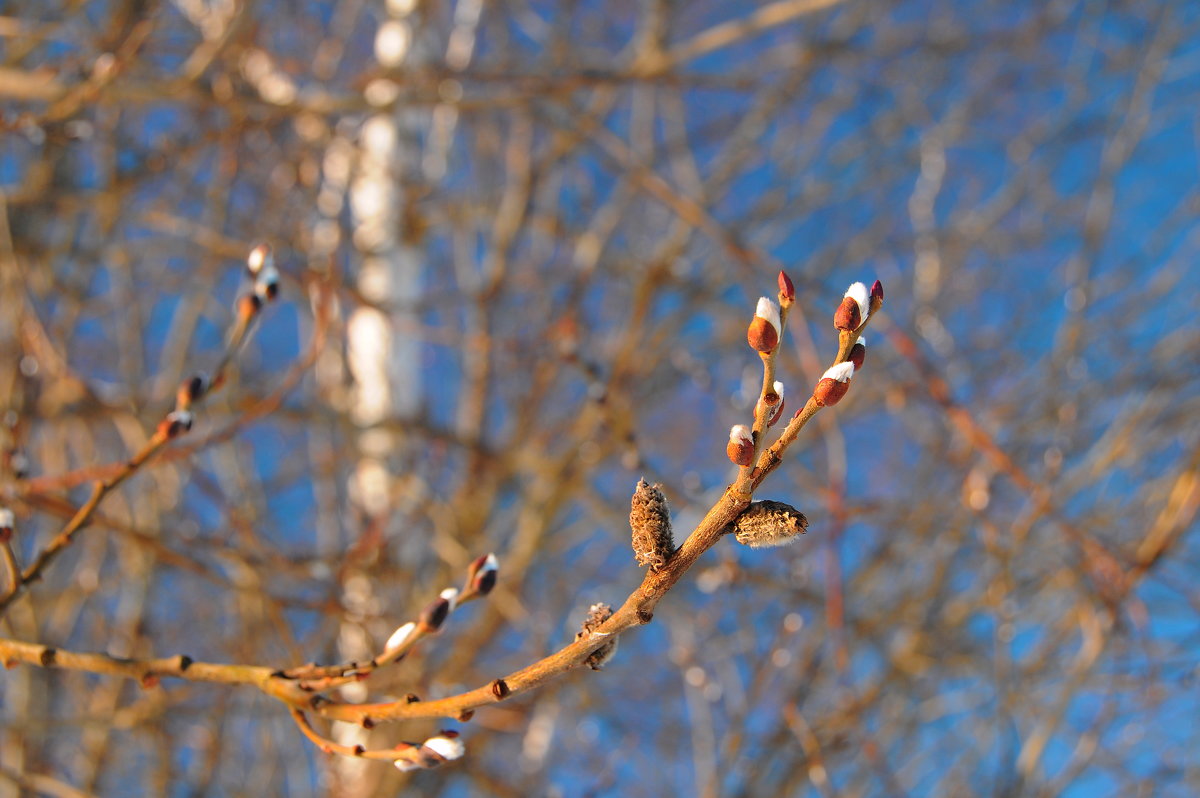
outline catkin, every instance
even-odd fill
[[[799,535],[805,532],[808,522],[804,514],[787,504],[769,500],[752,502],[747,508],[733,523],[733,531],[738,542],[751,547],[769,547],[783,545],[791,542]]]
[[[606,603],[595,603],[590,608],[587,616],[582,623],[580,631],[576,634],[575,639],[577,641],[589,638],[613,613],[612,608]],[[617,648],[618,639],[614,636],[590,654],[584,663],[594,670],[600,670],[612,658]]]
[[[631,500],[630,521],[632,532],[632,546],[638,564],[643,567],[648,566],[653,573],[664,568],[675,549],[672,533],[669,508],[665,496],[658,485],[650,485],[643,479],[638,482]]]

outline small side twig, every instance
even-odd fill
[[[303,711],[294,708],[290,714],[302,734],[324,752],[354,758],[389,761],[402,771],[433,768],[447,761],[460,758],[464,752],[464,747],[456,732],[444,730],[420,743],[402,742],[390,749],[369,749],[359,744],[350,746],[335,742],[317,732]]]
[[[250,262],[254,284],[253,291],[239,298],[235,321],[224,352],[211,381],[200,374],[184,381],[177,392],[175,409],[166,415],[144,445],[116,472],[94,482],[89,497],[64,526],[24,569],[15,571],[17,575],[4,595],[0,597],[0,617],[28,585],[42,577],[45,570],[72,541],[77,533],[88,525],[103,499],[135,473],[169,442],[190,430],[192,423],[191,406],[224,384],[228,366],[243,344],[265,301],[277,295],[278,274],[273,265],[256,270],[252,267],[256,258],[269,257],[269,248],[261,245],[250,252]]]

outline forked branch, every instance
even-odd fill
[[[785,387],[777,378],[777,356],[795,293],[791,279],[781,271],[777,300],[761,298],[747,332],[748,343],[758,353],[763,367],[763,381],[751,424],[732,427],[726,454],[740,468],[736,478],[677,549],[672,549],[669,514],[661,491],[639,482],[630,514],[638,563],[650,566],[642,582],[615,611],[597,604],[575,640],[556,652],[525,667],[472,690],[434,701],[421,701],[412,695],[386,703],[348,703],[325,695],[339,686],[368,680],[383,667],[400,661],[421,641],[439,632],[455,609],[489,593],[497,580],[498,564],[493,554],[472,561],[463,588],[446,588],[413,620],[398,627],[379,654],[367,661],[325,666],[313,664],[284,669],[194,662],[185,656],[154,660],[123,660],[96,654],[79,654],[16,641],[0,640],[0,657],[7,666],[18,662],[50,667],[76,669],[137,679],[149,687],[162,677],[251,685],[286,704],[302,735],[330,754],[390,761],[402,770],[433,767],[462,755],[463,745],[454,732],[443,732],[421,744],[403,743],[394,748],[374,750],[336,743],[315,730],[308,715],[370,727],[380,722],[414,718],[448,717],[466,721],[478,708],[529,692],[583,664],[599,669],[624,631],[650,622],[658,604],[704,554],[725,535],[735,531],[738,542],[753,546],[779,545],[794,539],[808,524],[803,514],[779,502],[752,502],[755,491],[779,464],[801,431],[820,410],[841,401],[864,362],[865,348],[862,333],[883,304],[883,288],[877,280],[869,291],[861,282],[851,286],[834,316],[839,335],[837,355],[804,404],[791,417],[778,437],[768,445],[768,432],[783,416]],[[173,434],[166,421],[149,444],[112,483],[98,483],[90,500],[60,534],[61,548],[88,519],[103,496],[136,469]],[[232,334],[230,350],[237,348],[253,317],[249,309]],[[252,273],[267,273],[269,252],[257,250],[251,257]],[[25,573],[36,577],[54,553],[36,560]],[[180,405],[172,415],[188,411],[182,388]],[[222,358],[216,386],[230,358]],[[252,270],[257,256],[260,271]]]

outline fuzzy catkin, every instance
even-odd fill
[[[733,523],[733,531],[738,542],[751,547],[770,547],[782,545],[792,542],[797,536],[805,532],[808,522],[804,514],[787,504],[769,500],[752,502],[747,508]]]
[[[612,608],[606,603],[596,603],[590,606],[587,616],[582,623],[580,631],[574,636],[576,641],[587,639],[613,614]],[[593,670],[600,670],[613,656],[617,648],[617,638],[613,637],[590,654],[584,663]]]
[[[650,485],[644,479],[640,479],[631,500],[630,523],[632,534],[632,545],[638,565],[648,566],[653,573],[665,567],[675,548],[672,533],[669,508],[665,496],[658,485]]]

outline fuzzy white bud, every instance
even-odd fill
[[[756,317],[763,318],[773,326],[778,336],[781,326],[780,313],[778,305],[768,297],[760,297],[756,309]]]
[[[465,745],[460,739],[442,734],[427,739],[423,745],[446,760],[455,760],[462,757],[465,752]]]
[[[730,429],[729,442],[735,444],[739,444],[744,442],[749,443],[753,442],[751,430],[746,425],[735,425]]]
[[[773,391],[777,397],[776,402],[771,408],[767,424],[770,427],[775,425],[782,416],[786,404],[785,399],[785,388],[783,383],[776,380],[773,384]]]
[[[15,523],[15,518],[13,512],[7,508],[0,508],[0,528],[11,529]]]
[[[273,253],[269,245],[265,244],[259,244],[252,249],[247,258],[247,269],[252,276],[256,276],[265,268],[274,269],[274,258]]]
[[[867,320],[870,312],[869,292],[866,286],[861,282],[855,282],[849,287],[844,296],[853,299],[858,306],[860,314],[860,325]]]
[[[396,629],[389,638],[385,645],[385,650],[392,650],[398,648],[405,643],[417,626],[412,622],[408,622]]]
[[[450,587],[443,590],[439,595],[440,598],[444,599],[448,602],[450,611],[453,611],[456,607],[459,594],[459,590],[454,587]]]
[[[830,379],[839,382],[849,382],[854,372],[854,366],[852,362],[846,361],[835,365],[831,367],[823,374],[822,379]]]

